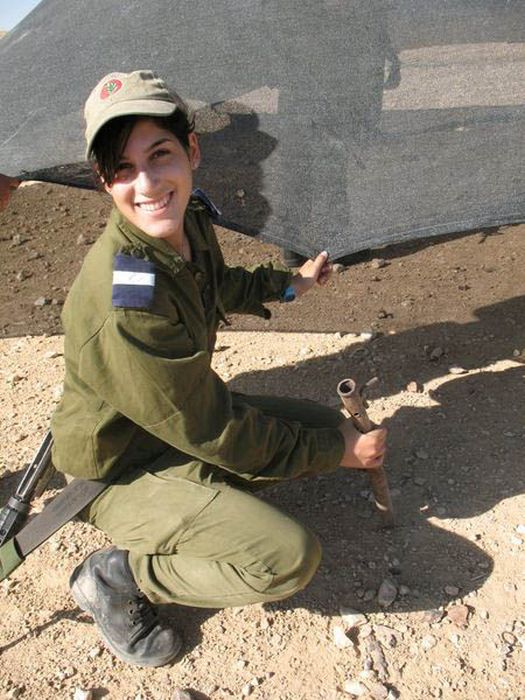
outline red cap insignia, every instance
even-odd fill
[[[100,99],[106,99],[121,89],[123,84],[120,80],[116,79],[112,79],[103,85],[100,95]]]

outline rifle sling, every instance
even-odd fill
[[[74,479],[38,514],[26,525],[19,531],[15,537],[18,553],[24,558],[50,537],[67,522],[75,516],[108,487],[108,482],[82,479]]]

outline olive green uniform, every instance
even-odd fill
[[[115,480],[88,510],[87,518],[108,534],[119,547],[130,550],[130,564],[141,589],[153,601],[219,607],[283,598],[308,584],[321,558],[318,542],[299,522],[250,494],[262,485],[334,469],[340,463],[345,443],[337,427],[342,418],[338,412],[310,402],[271,397],[232,394],[210,366],[217,328],[228,312],[268,315],[263,302],[278,299],[290,281],[290,272],[268,265],[249,270],[225,267],[206,206],[193,196],[185,214],[185,228],[192,250],[192,263],[185,262],[165,241],[147,236],[114,210],[105,231],[89,253],[69,293],[63,312],[66,372],[63,398],[52,420],[55,466],[66,474],[86,478],[111,478]]]

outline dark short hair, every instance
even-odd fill
[[[106,183],[110,185],[113,181],[123,152],[132,131],[137,122],[142,119],[149,119],[162,128],[172,133],[188,153],[189,151],[189,136],[194,130],[195,125],[193,119],[190,120],[186,113],[178,109],[170,116],[155,116],[129,115],[115,118],[106,123],[97,134],[90,153],[90,158],[95,161],[99,176]]]

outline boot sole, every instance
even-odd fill
[[[87,563],[85,561],[84,564],[76,567],[70,578],[70,591],[75,601],[81,610],[92,616],[98,628],[98,630],[106,645],[115,656],[129,664],[141,667],[156,667],[165,665],[174,660],[180,652],[182,645],[182,639],[178,638],[178,644],[175,650],[171,652],[168,656],[158,658],[154,661],[139,661],[133,656],[117,648],[110,639],[106,636],[98,619],[96,605],[90,601],[89,594],[90,585],[88,579],[84,577],[83,582],[81,567]]]

